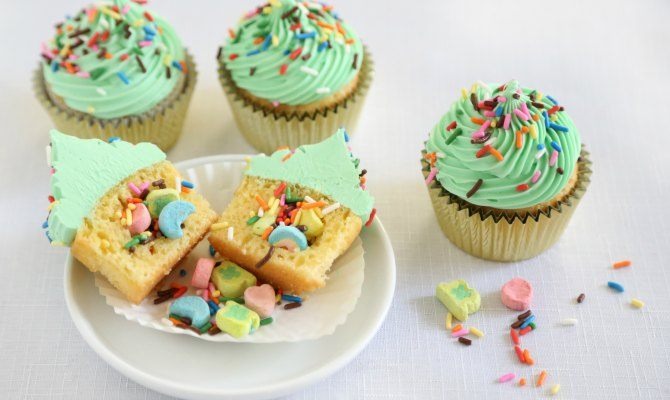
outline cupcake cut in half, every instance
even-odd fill
[[[229,30],[229,36],[218,55],[220,78],[229,98],[237,124],[250,143],[259,150],[269,153],[281,145],[297,146],[321,141],[341,126],[352,129],[363,103],[363,99],[371,80],[371,64],[367,53],[356,31],[333,12],[333,7],[322,3],[292,0],[274,0],[247,13],[235,29]]]
[[[353,157],[347,145],[347,135],[342,129],[319,144],[301,146],[293,151],[286,149],[278,150],[270,156],[261,155],[251,158],[243,180],[229,205],[213,228],[208,240],[223,257],[238,264],[266,282],[285,292],[300,293],[317,289],[325,285],[328,271],[337,257],[347,250],[358,235],[363,225],[371,222],[374,217],[373,198],[365,189],[365,171],[359,168],[359,160]]]
[[[58,129],[82,137],[106,138],[117,136],[132,142],[152,141],[165,150],[173,145],[180,133],[195,80],[195,67],[173,28],[160,16],[129,0],[115,0],[89,5],[57,25],[54,37],[42,45],[41,54],[42,60],[35,79],[37,94]]]
[[[165,160],[165,154],[153,144],[141,143],[136,145],[116,139],[108,143],[95,139],[81,139],[52,130],[48,152],[52,171],[49,216],[44,225],[47,236],[53,245],[71,246],[72,255],[93,272],[99,272],[117,289],[135,304],[141,302],[153,288],[203,237],[216,217],[208,202],[193,190],[183,186],[180,175],[170,162]]]
[[[447,237],[459,247],[474,255],[493,260],[510,261],[528,258],[538,254],[558,240],[588,184],[590,172],[587,153],[582,150],[580,135],[564,108],[557,100],[536,90],[521,87],[516,80],[503,85],[474,84],[470,91],[464,89],[461,98],[455,102],[430,133],[422,159],[423,171],[440,225]]]

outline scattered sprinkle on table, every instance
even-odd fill
[[[613,267],[614,269],[618,269],[626,267],[628,267],[633,263],[629,260],[624,260],[613,263]]]
[[[472,342],[470,339],[463,337],[459,337],[458,340],[461,343],[467,346],[470,346]]]
[[[471,333],[476,336],[476,337],[481,338],[484,336],[484,333],[475,327],[470,327],[469,329],[470,333]]]
[[[631,301],[631,305],[639,309],[643,308],[645,304],[644,302],[638,299],[634,298]]]
[[[561,321],[561,324],[565,326],[573,326],[577,324],[578,322],[578,320],[574,318],[566,318]]]
[[[515,378],[515,374],[513,373],[507,373],[509,374],[502,375],[502,376],[498,378],[498,382],[500,383],[504,383],[512,380]]]
[[[541,387],[544,383],[546,379],[547,375],[547,372],[544,370],[543,369],[538,377],[536,384],[536,387]]]
[[[581,293],[577,298],[577,303],[581,303],[583,302],[585,298],[585,294],[583,293]]]
[[[607,283],[608,287],[618,292],[624,292],[624,287],[620,284],[616,282],[612,281],[608,281]]]
[[[560,390],[560,384],[556,384],[554,385],[553,385],[550,392],[552,395],[556,395]]]

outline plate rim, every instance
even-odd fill
[[[232,391],[215,389],[206,389],[185,385],[154,376],[132,365],[110,350],[102,339],[95,331],[87,319],[83,318],[83,313],[75,298],[73,287],[70,283],[72,281],[73,259],[69,250],[65,262],[65,271],[63,280],[66,305],[72,321],[86,343],[106,362],[123,375],[157,392],[175,396],[189,397],[194,395],[201,396],[230,397],[239,398],[265,396],[269,394],[278,395],[288,394],[324,379],[338,371],[350,362],[365,348],[380,329],[391,307],[396,285],[396,260],[389,236],[379,218],[375,218],[371,227],[378,231],[382,247],[381,251],[390,264],[388,285],[380,302],[383,306],[383,312],[378,313],[366,330],[360,333],[355,345],[314,370],[300,376],[277,383],[248,389],[236,389]],[[184,169],[215,162],[240,161],[253,155],[239,154],[222,154],[193,158],[174,163],[177,169]],[[249,346],[262,345],[253,343],[240,343],[236,345]],[[128,323],[124,320],[119,318],[120,323]],[[338,334],[337,330],[330,336]]]

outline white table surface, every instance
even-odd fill
[[[503,398],[547,398],[550,384],[562,384],[561,398],[670,398],[670,276],[667,256],[670,189],[667,176],[670,166],[668,124],[670,1],[440,1],[338,1],[336,8],[359,32],[374,53],[377,75],[352,145],[369,171],[369,185],[396,251],[398,274],[396,300],[384,325],[370,345],[350,365],[332,377],[290,398],[298,399]],[[481,261],[463,253],[443,238],[434,217],[419,169],[419,151],[428,131],[460,92],[476,80],[503,81],[512,78],[557,97],[570,113],[592,153],[595,172],[588,192],[560,243],[533,261],[505,264]],[[0,198],[0,268],[0,397],[16,399],[161,399],[168,398],[134,383],[105,364],[82,340],[65,309],[62,284],[65,250],[48,246],[41,229],[49,190],[44,151],[51,123],[33,96],[29,77],[37,62],[39,43],[52,34],[52,23],[83,5],[78,0],[5,2],[0,13],[0,119],[1,123],[0,172],[4,189]],[[155,1],[152,8],[167,17],[195,56],[200,74],[183,136],[168,156],[175,161],[211,154],[252,152],[237,131],[216,78],[214,56],[225,32],[256,1],[166,1]],[[452,342],[443,328],[445,309],[432,297],[437,282],[456,278],[465,278],[483,294],[482,310],[468,321],[488,334],[468,348]],[[498,302],[500,285],[517,274],[533,282],[538,329],[523,340],[538,362],[533,368],[517,364],[507,336],[507,327],[515,315]],[[497,377],[512,370],[532,381],[542,368],[550,374],[543,389],[494,383]],[[627,292],[617,295],[604,286],[609,279],[624,283]],[[634,267],[613,272],[610,262],[630,258]],[[570,328],[556,326],[565,317],[577,317],[580,325]],[[632,309],[627,301],[636,296],[648,304],[643,310]],[[577,307],[573,299],[582,291],[588,299]]]

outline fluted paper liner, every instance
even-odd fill
[[[472,204],[445,190],[436,179],[427,187],[441,229],[450,241],[466,252],[474,256],[495,261],[516,261],[531,258],[541,253],[550,247],[560,238],[589,184],[591,174],[589,153],[582,149],[577,168],[577,180],[571,191],[553,205],[549,205],[538,212],[508,215],[502,210],[485,209]],[[422,158],[423,176],[427,177],[430,171],[430,165]]]
[[[354,309],[361,294],[364,277],[365,262],[363,245],[361,239],[357,238],[349,249],[335,261],[329,273],[326,286],[303,296],[304,300],[301,307],[287,311],[281,306],[275,307],[272,323],[261,327],[253,334],[237,339],[229,335],[222,333],[213,336],[208,334],[197,335],[195,332],[175,327],[167,318],[170,301],[157,305],[153,304],[153,299],[157,297],[155,290],[138,305],[131,303],[100,274],[95,274],[95,283],[100,293],[115,312],[133,323],[149,328],[172,334],[189,335],[206,341],[219,342],[273,343],[282,342],[293,342],[316,339],[334,333],[337,328],[343,324]],[[218,212],[222,211],[230,201],[243,176],[247,163],[241,158],[231,159],[202,164],[186,169],[176,165],[183,177],[196,185],[197,189],[204,197],[209,199],[213,208]],[[193,251],[174,267],[171,273],[156,289],[165,288],[171,281],[189,286],[187,295],[195,295],[195,289],[190,286],[190,281],[198,259],[202,257],[209,257],[209,243],[204,239]],[[180,273],[181,268],[187,272],[183,278]]]
[[[197,77],[196,65],[189,53],[185,51],[185,59],[187,66],[187,72],[169,96],[151,109],[138,116],[128,116],[110,119],[100,119],[89,114],[72,109],[52,99],[50,91],[44,78],[41,66],[35,72],[33,81],[36,95],[50,116],[56,128],[62,132],[82,138],[98,138],[104,140],[114,137],[119,137],[123,140],[134,143],[147,142],[153,143],[165,151],[172,147],[180,136]],[[172,78],[178,78],[175,73]]]
[[[365,47],[363,61],[359,74],[359,82],[351,94],[335,104],[313,112],[293,112],[277,111],[262,105],[254,103],[248,99],[240,95],[230,73],[219,60],[219,78],[231,108],[236,123],[246,140],[256,149],[267,154],[271,153],[281,146],[288,146],[292,149],[304,144],[318,143],[331,135],[338,129],[343,127],[347,129],[350,133],[354,131],[374,74],[374,66],[369,52]]]

